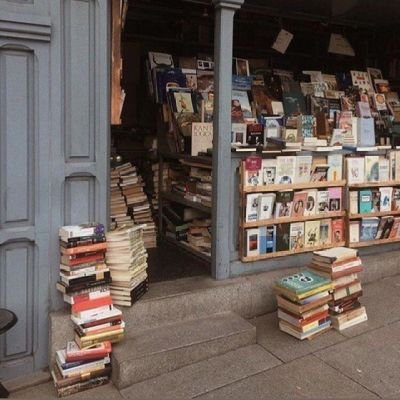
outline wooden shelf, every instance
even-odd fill
[[[372,217],[378,217],[389,216],[400,215],[400,211],[387,211],[385,212],[377,212],[365,213],[353,214],[349,214],[349,218],[350,220],[363,218]]]
[[[290,223],[306,221],[332,218],[341,217],[346,217],[346,211],[339,211],[337,212],[329,212],[318,214],[308,216],[294,217],[284,217],[265,220],[256,221],[252,222],[247,222],[243,223],[242,228],[253,228],[262,226],[271,225]]]
[[[209,214],[211,213],[211,208],[203,205],[199,202],[194,202],[190,200],[184,198],[184,196],[177,193],[171,192],[163,192],[162,191],[161,196],[163,199],[178,203],[187,206]]]
[[[327,182],[328,181],[322,182],[309,182],[290,184],[276,184],[264,186],[243,186],[243,192],[246,193],[268,192],[272,192],[285,190],[289,190],[294,189],[292,190],[311,189],[317,188],[338,187],[343,187],[347,184],[345,180],[339,180],[341,181]],[[384,186],[383,184],[379,186]]]
[[[338,247],[345,246],[345,242],[338,242],[338,243],[305,248],[301,250],[294,251],[292,250],[269,253],[256,256],[247,256],[240,258],[244,262],[252,262],[269,259],[273,258],[293,255],[305,253],[321,250],[328,249],[334,247]]]
[[[398,180],[394,181],[378,182],[351,183],[349,183],[348,186],[350,188],[366,188],[373,187],[400,186],[400,181],[396,181]]]
[[[174,239],[167,237],[164,235],[160,235],[160,238],[166,242],[171,244],[189,253],[194,256],[199,258],[208,263],[212,262],[211,261],[211,256],[196,249],[188,243],[183,241],[178,241]]]
[[[376,245],[384,244],[388,244],[393,243],[400,242],[400,238],[391,238],[387,239],[377,239],[369,241],[358,242],[354,243],[350,243],[349,242],[348,247],[353,248],[366,247]]]
[[[192,156],[187,154],[177,153],[161,153],[162,157],[167,158],[180,160],[184,160],[186,164],[190,163],[195,164],[201,164],[202,167],[207,168],[211,168],[212,166],[212,157],[210,156]]]

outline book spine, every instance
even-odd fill
[[[107,243],[104,241],[100,243],[83,246],[78,246],[69,248],[65,248],[61,247],[61,253],[65,255],[87,254],[91,254],[94,252],[105,250],[107,247]]]

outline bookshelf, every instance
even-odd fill
[[[324,181],[302,182],[290,184],[274,184],[251,186],[247,185],[245,169],[247,164],[243,160],[240,165],[239,182],[240,205],[239,238],[239,254],[242,262],[253,262],[316,251],[346,244],[345,235],[345,220],[347,213],[344,208],[344,193],[347,181],[340,179],[333,181]],[[293,191],[293,199],[296,199],[296,192],[302,192],[309,202],[309,195],[315,195],[314,210],[313,215],[304,215],[304,211],[299,215],[277,216],[277,206],[275,200],[278,192]],[[249,196],[257,197],[258,203],[262,201],[257,195],[261,196],[268,194],[275,195],[270,218],[264,219],[259,219],[259,213],[256,220],[248,222],[249,212],[248,208],[252,200]],[[340,209],[336,210],[319,211],[317,200],[319,191],[327,193],[329,188],[336,188],[340,195]],[[311,226],[307,222],[315,222],[313,229],[318,229],[318,238],[323,228],[329,239],[316,240],[314,244],[310,238],[306,245],[306,227],[310,232]],[[258,245],[259,254],[251,254],[251,231],[259,229]],[[290,237],[295,225],[302,227],[300,235],[301,239],[297,243],[303,244],[292,246]],[[277,229],[285,225],[287,249],[278,244],[280,234]],[[273,246],[267,245],[271,240],[271,236],[262,239],[262,229],[269,229],[273,231]],[[336,221],[340,221],[340,232],[339,236],[334,236],[338,225]],[[263,207],[258,205],[259,210]]]
[[[161,192],[161,198],[170,201],[189,207],[194,208],[205,213],[211,213],[211,207],[205,206],[203,205],[199,202],[192,201],[185,198],[184,195],[178,193],[170,192]]]
[[[348,243],[348,247],[353,248],[359,248],[377,245],[387,244],[396,243],[400,242],[400,238],[391,238],[387,239],[380,239],[365,241],[358,242],[352,243]]]

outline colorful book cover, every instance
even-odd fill
[[[246,232],[246,240],[247,256],[256,256],[260,254],[260,232],[258,228],[253,228],[255,229],[248,229]]]
[[[290,214],[294,217],[299,217],[303,216],[304,212],[306,206],[308,193],[304,191],[300,192],[295,192],[294,195],[293,199],[292,214]]]
[[[335,244],[342,242],[345,240],[344,233],[344,220],[342,219],[333,219],[332,222],[332,243]]]
[[[392,205],[392,210],[395,211],[400,211],[400,188],[393,188]]]
[[[244,173],[244,186],[261,186],[262,184],[262,174],[261,170],[245,170]]]
[[[276,184],[293,184],[295,180],[296,170],[296,156],[278,156],[277,159]]]
[[[266,253],[272,253],[276,251],[276,226],[274,225],[270,225],[266,227]]]
[[[379,156],[365,156],[365,180],[368,182],[377,182],[380,180],[379,175]]]
[[[304,212],[304,216],[308,216],[315,215],[317,212],[317,189],[312,189],[307,191],[307,199],[305,208]]]
[[[360,241],[366,241],[375,240],[377,233],[379,221],[379,218],[375,217],[371,218],[364,218],[361,220],[360,235]]]
[[[380,195],[380,211],[383,212],[387,211],[391,211],[392,205],[392,199],[393,187],[381,187],[380,189],[379,187]]]
[[[394,217],[392,216],[385,216],[380,219],[376,236],[376,239],[385,239],[389,238],[390,231],[391,231],[394,224]]]
[[[291,214],[293,202],[294,193],[292,189],[288,191],[281,191],[277,192],[276,197],[275,219],[276,218],[285,217],[289,217]]]
[[[276,226],[276,251],[285,251],[289,250],[290,244],[290,224],[279,224],[277,225]]]
[[[290,224],[290,250],[294,250],[294,251],[303,249],[304,247],[304,222],[296,222],[298,223],[294,223]]]
[[[314,247],[319,245],[320,233],[320,221],[318,220],[316,221],[306,221],[305,224],[305,247]]]
[[[380,207],[381,199],[380,201],[381,195],[381,191],[380,193],[379,189],[372,189],[372,212],[378,212],[380,211]]]
[[[328,278],[326,278],[314,272],[307,270],[291,275],[276,280],[274,284],[278,287],[281,287],[287,290],[291,291],[296,294],[301,294],[327,285],[332,281]]]
[[[326,190],[319,190],[317,193],[317,213],[324,213],[329,211],[329,192]]]
[[[250,146],[263,146],[264,144],[264,129],[262,124],[248,124],[247,127],[246,139],[246,143]]]
[[[367,189],[365,190],[360,190],[359,195],[359,213],[371,213],[372,211],[372,191]]]
[[[328,179],[328,175],[329,165],[316,165],[312,173],[310,181],[312,182],[316,182],[327,181]]]
[[[340,187],[331,187],[333,188],[328,188],[329,206],[329,211],[340,211],[342,207],[342,188]]]
[[[332,242],[331,235],[331,219],[323,219],[321,220],[320,221],[320,229],[319,240],[319,244],[323,245],[327,245],[331,243]]]
[[[333,182],[335,181],[339,181],[343,179],[343,155],[341,154],[329,154],[328,157],[328,163],[329,167],[328,174],[328,181]]]

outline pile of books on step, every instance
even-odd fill
[[[111,271],[112,282],[110,286],[111,294],[114,304],[125,306],[130,306],[146,293],[148,289],[147,262],[147,252],[144,246],[143,237],[143,227],[139,225],[129,228],[122,228],[111,231],[106,234],[108,247],[106,261],[107,266]]]
[[[64,300],[71,305],[71,318],[74,324],[74,342],[68,342],[65,349],[57,350],[56,355],[56,363],[53,368],[52,373],[59,396],[62,396],[82,391],[108,382],[111,370],[110,361],[111,343],[115,343],[123,339],[125,323],[122,318],[122,312],[113,306],[109,285],[111,281],[110,271],[105,262],[107,243],[103,224],[87,224],[85,225],[67,226],[60,228],[59,232],[61,257],[60,272],[60,278],[57,284],[57,288],[63,295]],[[98,352],[88,352],[90,348],[98,349]]]
[[[275,281],[274,288],[277,294],[279,328],[283,331],[301,340],[306,339],[311,339],[331,328],[328,303],[331,299],[332,284],[330,279],[317,274],[312,271],[306,270],[295,274],[281,278]]]
[[[327,250],[314,252],[310,267],[319,274],[331,279],[333,283],[333,299],[329,303],[332,325],[335,329],[341,331],[347,328],[358,324],[367,320],[366,308],[360,304],[359,299],[362,295],[362,287],[357,274],[363,270],[362,262],[358,254],[358,250],[342,247],[337,247]]]

